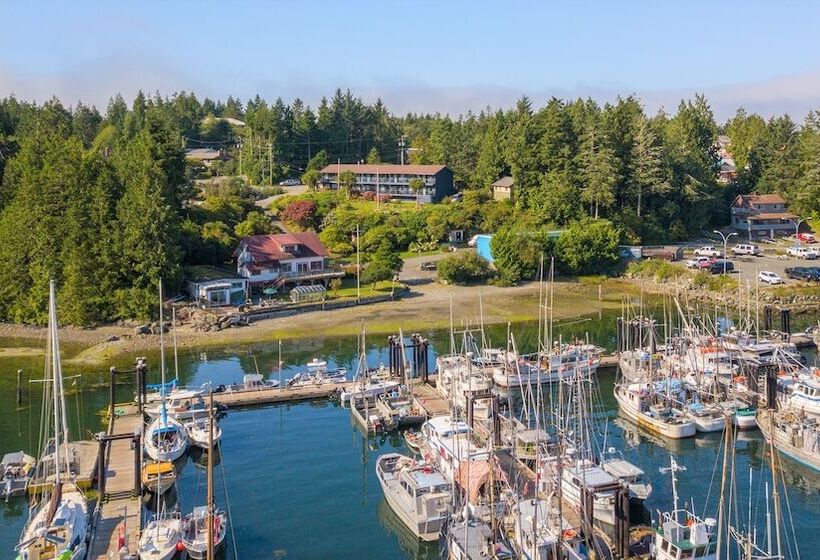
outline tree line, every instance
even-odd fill
[[[338,90],[313,109],[298,99],[288,104],[279,99],[270,103],[258,96],[244,103],[232,97],[217,102],[185,91],[169,97],[137,95],[130,106],[117,94],[102,112],[81,103],[69,108],[56,99],[37,104],[6,97],[0,104],[0,319],[28,323],[44,322],[49,277],[59,281],[61,315],[66,322],[82,324],[150,316],[160,277],[173,289],[181,287],[183,265],[228,262],[237,237],[270,231],[270,223],[254,206],[255,191],[246,186],[307,174],[315,186],[318,169],[332,161],[400,162],[402,143],[407,162],[446,164],[453,170],[457,187],[471,196],[447,207],[373,218],[346,206],[299,214],[298,219],[320,231],[324,241],[343,254],[351,250],[350,221],[355,216],[374,251],[392,238],[391,248],[423,249],[442,240],[449,229],[499,232],[499,252],[504,246],[550,248],[543,232],[604,219],[623,243],[659,243],[681,239],[728,221],[728,204],[738,193],[781,193],[800,216],[820,215],[820,115],[811,112],[800,125],[786,115],[767,119],[741,110],[725,124],[718,125],[705,97],[682,101],[674,114],[647,115],[637,98],[631,96],[603,105],[590,100],[549,100],[538,110],[527,97],[508,110],[486,110],[454,117],[438,114],[393,115],[381,101],[369,104],[347,91]],[[210,190],[196,189],[184,159],[185,147],[224,148],[232,157],[224,172],[245,177]],[[740,175],[728,186],[717,182],[718,156],[715,142],[719,133],[729,134]],[[490,184],[503,175],[512,175],[516,189],[513,203],[489,203]],[[590,230],[605,245],[611,245],[611,231]],[[510,282],[529,273],[526,268],[508,275]],[[558,247],[569,259],[576,251]],[[528,231],[527,244],[515,236]]]

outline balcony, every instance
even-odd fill
[[[314,280],[340,277],[344,276],[344,271],[338,268],[328,267],[320,269],[284,272],[279,273],[281,277],[288,281]]]

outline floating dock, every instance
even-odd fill
[[[294,402],[324,398],[328,398],[338,390],[347,389],[353,386],[353,382],[345,382],[343,383],[331,383],[301,387],[290,387],[215,393],[213,395],[214,401],[219,404],[231,408],[288,402]]]
[[[92,486],[97,467],[98,443],[93,441],[80,441],[68,443],[72,471],[76,478],[74,480],[78,488],[88,491]],[[53,459],[49,460],[40,460],[35,475],[28,484],[27,490],[28,494],[37,494],[43,491],[50,491],[53,485],[54,477]],[[51,473],[44,476],[39,473]]]
[[[140,483],[138,467],[136,463],[132,436],[110,441],[105,457],[101,458],[104,462],[104,495],[100,495],[92,522],[92,533],[87,560],[103,560],[113,558],[120,558],[120,551],[125,547],[133,556],[137,552],[141,522],[142,506],[141,496],[135,491]],[[142,432],[143,421],[135,407],[133,411],[120,416],[116,415],[109,422],[108,436],[131,436]],[[99,447],[99,442],[92,443]]]

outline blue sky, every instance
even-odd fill
[[[800,119],[807,110],[820,105],[820,42],[817,38],[820,2],[608,2],[314,1],[270,2],[0,2],[5,22],[0,39],[0,93],[41,100],[55,94],[70,103],[79,99],[100,105],[117,90],[130,98],[137,89],[168,94],[184,88],[204,97],[300,97],[312,104],[341,85],[369,99],[381,96],[396,113],[410,110],[458,113],[469,109],[512,104],[519,95],[529,94],[537,104],[550,96],[591,96],[601,101],[636,92],[650,110],[673,109],[680,97],[705,91],[720,118],[728,116],[739,104],[766,114],[789,112]]]

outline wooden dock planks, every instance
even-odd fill
[[[111,441],[105,461],[105,489],[109,499],[104,501],[101,495],[98,510],[98,516],[95,520],[89,552],[87,559],[91,560],[119,558],[120,530],[124,536],[129,552],[136,554],[139,536],[141,509],[141,501],[139,497],[132,497],[135,478],[134,452],[131,439]],[[142,430],[143,421],[136,412],[117,417],[110,423],[109,434],[127,434]]]

